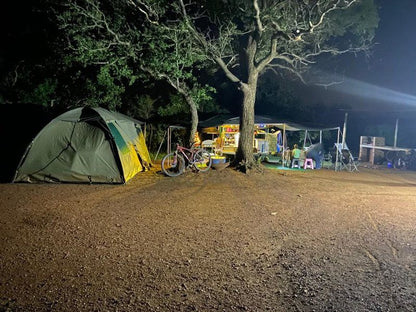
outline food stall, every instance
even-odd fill
[[[255,116],[255,127],[253,135],[253,149],[255,153],[266,154],[278,151],[283,147],[284,143],[282,131],[278,126],[283,124],[281,123],[277,123],[270,118],[261,116]],[[239,137],[239,117],[235,117],[224,120],[219,124],[217,125],[218,133],[217,137],[213,138],[216,142],[217,145],[223,154],[227,154],[234,155],[238,147]],[[207,135],[214,132],[212,126],[202,128],[202,133]]]
[[[239,138],[239,126],[237,125],[222,125],[220,126],[219,127],[219,137],[218,142],[221,149],[223,153],[228,154],[235,154],[236,151],[238,146]]]
[[[286,134],[289,131],[305,131],[304,148],[306,145],[306,139],[309,135],[308,132],[317,131],[320,133],[319,138],[320,143],[322,143],[322,131],[338,131],[338,140],[339,142],[340,131],[339,127],[328,128],[324,127],[315,127],[300,125],[295,123],[279,121],[273,118],[256,115],[255,120],[253,138],[253,150],[258,155],[274,155],[278,154],[279,162],[284,165],[288,165],[290,158],[290,150],[288,146]],[[222,118],[215,116],[210,119],[200,122],[201,134],[210,135],[214,132],[213,127],[218,128],[218,135],[211,138],[215,141],[217,153],[228,155],[234,155],[238,147],[240,117],[226,118]],[[339,162],[337,158],[336,163]]]

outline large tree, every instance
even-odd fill
[[[254,109],[259,76],[268,69],[294,75],[303,80],[302,73],[324,54],[338,55],[345,53],[355,53],[369,50],[378,22],[377,11],[373,0],[207,0],[203,1],[177,0],[168,2],[176,13],[175,19],[184,24],[188,31],[188,40],[200,46],[205,55],[219,66],[229,80],[236,85],[243,94],[240,118],[240,139],[235,161],[245,170],[254,164],[253,149]],[[140,7],[146,15],[150,16],[155,4],[164,1],[146,0],[126,0]]]
[[[97,73],[87,80],[90,92],[89,101],[95,104],[104,104],[113,108],[120,104],[126,86],[132,85],[139,79],[154,79],[166,81],[176,92],[182,96],[187,104],[191,117],[191,130],[189,140],[191,144],[198,126],[198,110],[200,102],[206,100],[213,91],[213,88],[198,83],[196,72],[206,65],[207,57],[205,53],[201,52],[201,47],[188,39],[188,30],[184,21],[170,21],[167,16],[173,13],[171,7],[165,3],[156,1],[152,2],[152,7],[140,2],[117,0],[112,1],[100,0],[74,0],[66,3],[64,12],[57,14],[57,19],[61,29],[67,39],[66,52],[67,63],[72,65],[79,64],[84,67],[85,72]]]

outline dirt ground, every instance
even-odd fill
[[[359,173],[319,170],[300,172],[265,169],[263,173],[242,174],[228,168],[222,171],[212,170],[205,174],[188,173],[175,179],[158,174],[157,169],[138,175],[126,185],[56,185],[0,184],[0,311],[416,311],[416,173],[392,170],[375,170],[362,168]]]

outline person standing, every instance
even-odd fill
[[[315,162],[315,169],[320,169],[322,165],[321,166],[324,154],[323,144],[322,143],[318,143],[310,146],[306,152],[306,158],[310,158],[314,160]]]

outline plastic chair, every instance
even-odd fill
[[[304,164],[303,168],[306,169],[314,169],[313,161],[314,160],[310,158],[306,158],[304,162]]]
[[[291,168],[300,168],[300,160],[298,158],[294,158],[292,161],[291,166]]]
[[[204,140],[203,142],[202,140],[201,146],[202,148],[207,150],[210,154],[214,155],[215,153],[215,148],[214,141],[212,140]]]

